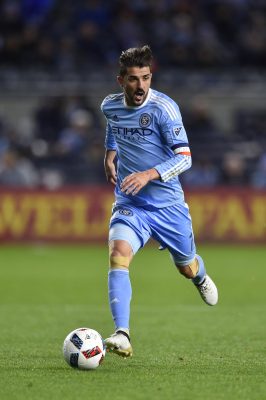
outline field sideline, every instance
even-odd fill
[[[266,249],[261,246],[198,246],[198,251],[206,261],[208,272],[219,288],[220,300],[216,307],[206,306],[190,283],[176,272],[166,251],[160,253],[155,247],[147,247],[136,256],[131,268],[133,292],[131,328],[134,356],[127,361],[114,355],[107,355],[102,365],[95,371],[79,371],[71,369],[64,361],[62,355],[63,340],[70,331],[81,326],[87,326],[97,330],[105,337],[114,331],[109,311],[107,296],[107,248],[95,246],[29,246],[1,246],[0,288],[1,337],[0,348],[0,400],[62,399],[71,400],[76,398],[110,400],[166,399],[191,400],[266,400],[266,293],[265,289],[266,273],[265,263]]]

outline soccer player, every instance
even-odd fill
[[[124,357],[133,356],[129,329],[131,290],[129,267],[134,254],[152,238],[159,242],[161,248],[167,248],[173,261],[180,273],[190,279],[207,305],[215,305],[218,300],[217,288],[206,272],[203,260],[196,252],[193,231],[189,209],[184,199],[184,194],[177,175],[191,167],[191,155],[186,133],[178,106],[170,97],[151,88],[152,70],[152,52],[148,45],[137,48],[131,48],[121,53],[120,60],[120,71],[117,80],[122,89],[121,93],[107,96],[102,103],[101,108],[107,121],[105,146],[106,150],[104,163],[107,180],[115,185],[115,201],[110,222],[109,241],[109,258],[110,266],[108,278],[109,302],[112,315],[115,325],[115,333],[109,337],[105,341],[108,350]]]

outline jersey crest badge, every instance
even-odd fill
[[[148,113],[145,113],[141,114],[139,121],[141,127],[148,127],[151,123],[151,117]]]

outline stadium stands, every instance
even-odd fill
[[[203,0],[195,2],[182,0],[134,1],[80,0],[74,1],[38,0],[4,0],[0,6],[0,185],[46,186],[51,187],[67,184],[84,184],[105,181],[102,165],[104,132],[104,123],[98,111],[101,99],[114,87],[109,82],[115,76],[117,59],[122,49],[149,42],[155,55],[155,73],[154,83],[159,90],[160,86],[180,103],[185,126],[190,140],[194,161],[193,168],[182,176],[184,184],[197,187],[214,186],[218,184],[266,186],[263,176],[265,169],[266,130],[265,105],[258,100],[252,108],[248,101],[242,101],[241,88],[245,86],[244,96],[249,93],[250,83],[257,88],[253,98],[260,92],[260,83],[265,78],[266,56],[265,2],[261,0]],[[224,87],[228,88],[227,99],[231,97],[237,84],[239,95],[232,109],[230,121],[224,122],[225,118],[219,115],[219,104],[215,107],[210,94],[208,102],[201,100],[207,92],[224,93]],[[15,111],[19,96],[22,100],[19,113]],[[197,93],[202,93],[202,98],[198,99]],[[192,93],[191,99],[185,98]]]

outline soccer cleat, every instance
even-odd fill
[[[130,339],[128,334],[125,332],[121,330],[117,330],[114,334],[109,337],[105,339],[105,343],[107,352],[111,352],[123,357],[124,358],[131,357],[133,353],[132,347],[130,343]]]
[[[218,291],[215,284],[214,283],[211,278],[207,275],[206,274],[205,278],[201,284],[195,285],[199,292],[202,298],[205,302],[207,304],[211,306],[213,306],[217,304],[218,300]]]

